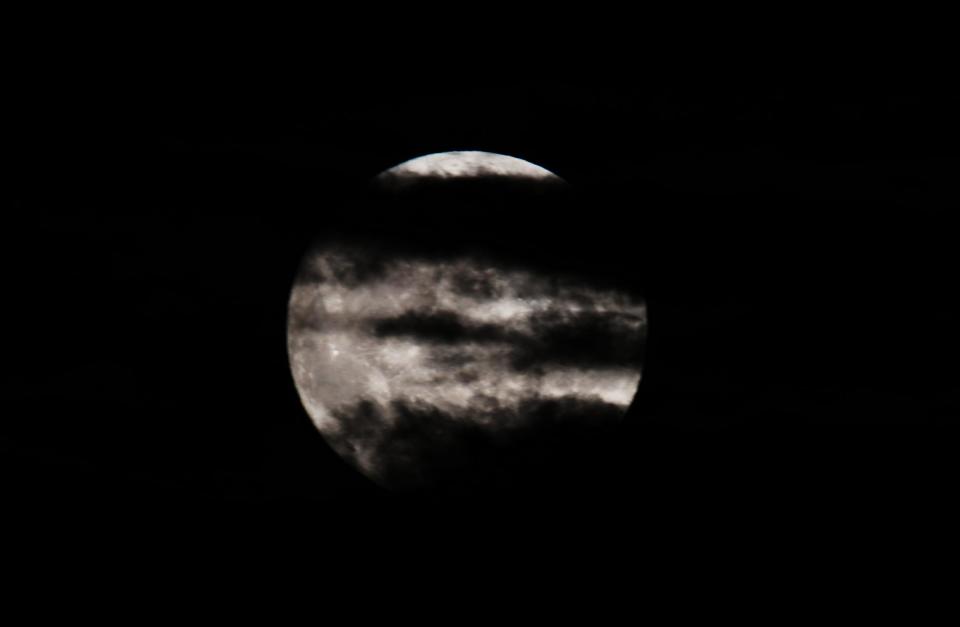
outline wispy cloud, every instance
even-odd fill
[[[646,330],[645,306],[629,294],[474,257],[426,258],[330,244],[311,252],[291,296],[288,342],[293,373],[306,409],[335,449],[372,476],[386,479],[407,455],[427,455],[428,443],[414,445],[413,425],[424,428],[424,442],[434,442],[434,434],[453,430],[458,438],[475,430],[516,432],[542,412],[539,408],[559,402],[565,417],[581,411],[581,420],[606,420],[623,412],[631,401],[640,377],[640,353]]]

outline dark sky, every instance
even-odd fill
[[[369,177],[408,158],[436,151],[472,148],[522,157],[558,173],[577,189],[576,203],[510,217],[474,211],[429,217],[414,236],[436,240],[466,232],[494,238],[513,253],[533,250],[539,259],[630,284],[646,294],[651,330],[643,384],[618,441],[582,474],[544,489],[561,499],[596,498],[622,501],[760,503],[773,499],[834,499],[893,491],[935,494],[957,479],[960,406],[956,285],[956,98],[922,77],[662,80],[628,72],[605,78],[437,81],[351,77],[298,82],[283,74],[246,82],[196,75],[181,80],[79,82],[26,97],[16,117],[14,207],[5,217],[3,264],[8,295],[0,437],[8,492],[29,498],[97,502],[214,500],[378,503],[387,497],[329,451],[299,404],[285,356],[286,304],[297,266],[312,237],[358,221],[346,208]],[[396,224],[398,216],[372,215],[370,223]]]

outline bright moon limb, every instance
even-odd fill
[[[385,171],[378,176],[377,180],[386,186],[400,188],[413,181],[424,178],[441,179],[463,179],[485,177],[500,177],[538,181],[562,182],[562,179],[545,168],[521,159],[501,154],[479,151],[453,151],[426,155],[409,160]]]

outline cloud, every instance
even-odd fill
[[[397,399],[384,406],[366,400],[336,410],[335,416],[345,429],[329,439],[334,448],[363,467],[382,484],[396,488],[454,491],[491,488],[500,489],[533,481],[548,481],[575,465],[577,459],[586,455],[607,436],[622,413],[622,408],[593,397],[568,396],[557,398],[529,397],[509,406],[490,396],[478,395],[466,411],[481,418],[469,420],[447,413],[430,404],[406,399]]]
[[[296,285],[308,285],[320,283],[337,284],[347,288],[353,288],[385,278],[391,268],[386,256],[374,250],[365,250],[341,245],[334,247],[319,247],[308,254],[296,280]]]
[[[508,328],[491,324],[476,324],[452,311],[422,312],[409,311],[399,316],[374,320],[373,325],[374,333],[379,337],[410,336],[426,342],[447,343],[480,342],[496,342],[515,341],[516,333]]]
[[[640,377],[639,350],[646,330],[643,302],[612,286],[577,277],[548,273],[539,268],[479,253],[424,256],[408,248],[376,244],[368,247],[338,243],[318,246],[308,259],[290,298],[289,348],[294,379],[309,414],[334,449],[368,476],[389,487],[431,486],[441,490],[509,483],[519,477],[553,477],[583,450],[584,444],[619,420],[633,397]]]
[[[509,349],[509,365],[516,370],[526,370],[545,365],[561,365],[585,367],[622,367],[638,363],[645,322],[643,317],[638,314],[615,311],[597,311],[569,312],[550,310],[534,313],[522,324],[500,325],[476,323],[451,311],[427,312],[408,312],[396,317],[378,319],[373,322],[374,333],[379,337],[407,336],[421,342],[445,345],[495,343],[505,344]],[[470,361],[469,353],[454,353],[446,352],[438,358],[453,363]]]
[[[457,295],[478,300],[490,300],[502,298],[509,290],[506,279],[499,273],[491,267],[476,267],[467,266],[454,268],[450,275],[450,290]]]
[[[530,318],[531,333],[516,345],[511,355],[511,364],[514,369],[524,370],[542,365],[573,365],[586,368],[622,367],[639,363],[645,321],[640,315],[615,311],[602,312],[592,311],[571,313],[559,311],[548,311],[535,314]]]

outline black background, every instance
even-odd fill
[[[814,506],[822,510],[862,501],[942,500],[957,480],[960,400],[956,288],[956,99],[938,81],[908,73],[866,77],[859,72],[789,76],[654,76],[630,65],[614,75],[502,78],[360,71],[246,69],[135,67],[104,79],[31,80],[11,121],[15,203],[2,232],[7,310],[1,439],[6,493],[43,502],[243,503],[390,508],[398,501],[366,481],[328,449],[301,407],[286,362],[286,303],[297,266],[312,237],[344,218],[345,206],[371,176],[408,158],[437,151],[472,149],[510,154],[544,166],[576,186],[579,203],[551,216],[517,216],[500,224],[455,213],[436,229],[501,231],[563,262],[597,266],[644,291],[649,306],[650,334],[643,382],[619,438],[577,481],[569,477],[534,494],[488,496],[486,503],[616,504],[650,516],[694,510],[721,519],[735,512]]]

